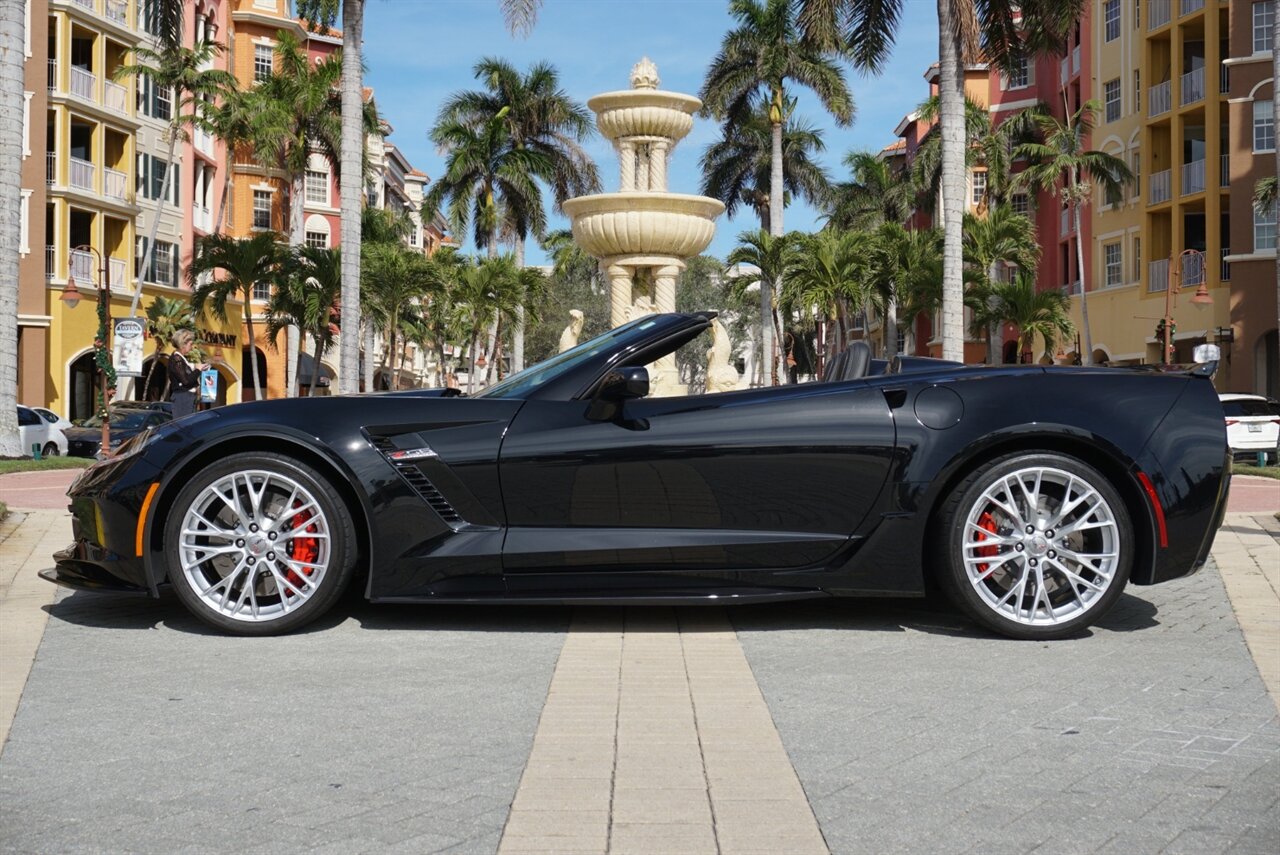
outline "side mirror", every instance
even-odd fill
[[[622,405],[625,400],[643,398],[649,393],[649,377],[646,367],[620,367],[609,372],[603,380],[587,411],[587,418],[596,421],[610,421],[620,418],[622,411]]]

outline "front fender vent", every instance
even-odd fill
[[[446,522],[452,525],[459,525],[465,522],[457,511],[416,463],[417,460],[434,459],[434,455],[405,456],[397,459],[391,456],[404,450],[398,448],[391,438],[384,436],[369,435],[369,440],[414,491],[421,498]]]

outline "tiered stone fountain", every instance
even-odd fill
[[[611,324],[615,327],[644,314],[675,311],[676,281],[686,259],[700,254],[710,243],[715,231],[714,219],[724,212],[724,204],[712,198],[668,192],[667,163],[676,144],[689,133],[701,100],[689,95],[658,90],[657,68],[646,56],[631,71],[632,89],[601,94],[587,100],[601,133],[613,143],[620,162],[620,191],[569,199],[562,206],[572,222],[573,236],[582,249],[597,258],[610,284]],[[651,385],[656,395],[681,394],[674,356],[667,356],[651,367]]]

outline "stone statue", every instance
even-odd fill
[[[656,313],[658,310],[653,300],[646,295],[641,295],[635,299],[634,303],[627,311],[627,322],[635,319]]]
[[[712,321],[711,329],[712,335],[712,346],[707,352],[708,361],[706,385],[706,393],[715,393],[733,391],[738,387],[739,373],[730,363],[732,348],[728,333],[720,321],[717,319]]]
[[[559,352],[564,352],[578,345],[584,322],[584,313],[576,308],[569,311],[570,321],[561,334],[559,341]]]

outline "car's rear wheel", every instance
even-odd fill
[[[41,452],[43,457],[55,457],[59,455],[59,450],[56,443],[50,442],[43,447]]]
[[[276,453],[243,453],[232,455],[201,470],[176,497],[166,525],[166,549],[170,579],[181,602],[200,619],[224,631],[246,635],[267,635],[291,631],[317,618],[334,604],[351,578],[355,556],[355,530],[349,512],[320,473],[300,462]]]
[[[1123,592],[1133,563],[1134,535],[1127,507],[1111,483],[1099,471],[1077,459],[1058,454],[1016,454],[983,464],[962,481],[943,507],[940,536],[942,581],[956,604],[978,622],[1007,636],[1024,639],[1049,639],[1072,636],[1107,612]]]

